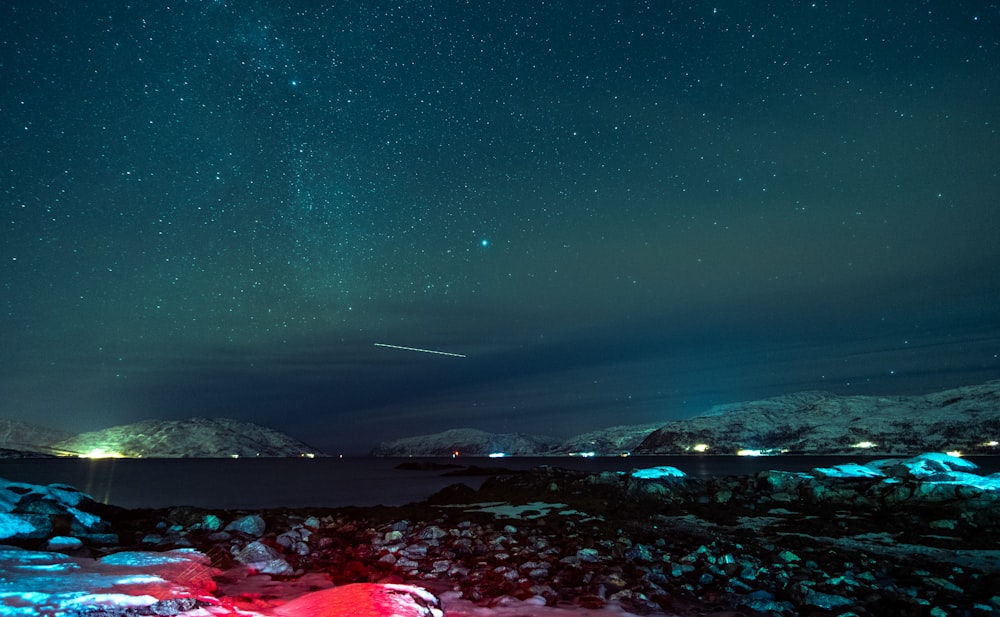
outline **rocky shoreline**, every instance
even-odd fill
[[[102,522],[75,550],[92,556],[126,550],[158,552],[191,547],[209,558],[218,594],[249,610],[266,610],[283,603],[293,588],[298,593],[358,582],[414,584],[438,594],[490,607],[516,602],[587,608],[618,606],[634,614],[733,615],[1000,615],[1000,493],[993,478],[976,476],[958,459],[939,455],[927,458],[799,473],[777,472],[700,481],[666,468],[637,473],[584,473],[549,467],[489,478],[478,491],[457,483],[422,503],[399,507],[247,511],[213,511],[182,507],[159,510],[126,510],[90,502],[85,508]],[[41,548],[46,538],[6,539],[26,547]]]

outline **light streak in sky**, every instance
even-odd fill
[[[441,351],[410,347],[387,344],[379,343],[374,343],[374,346],[381,347],[404,350],[441,355],[464,358],[467,355]]]

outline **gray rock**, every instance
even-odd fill
[[[242,533],[252,537],[261,537],[265,534],[266,525],[264,520],[260,515],[254,514],[241,517],[231,522],[225,527],[225,531]]]
[[[652,562],[654,559],[652,552],[648,547],[642,544],[636,544],[626,550],[624,555],[628,560],[643,562]]]
[[[600,553],[596,549],[590,548],[583,548],[577,551],[576,556],[581,562],[589,562],[591,563],[601,561]]]
[[[288,575],[293,573],[293,569],[281,556],[276,550],[258,541],[253,541],[237,553],[234,557],[237,561],[260,573],[276,575]]]
[[[300,530],[292,530],[279,535],[275,538],[275,542],[287,550],[295,553],[302,557],[310,554],[310,548],[306,540],[303,536]]]
[[[422,530],[417,537],[423,540],[431,540],[435,541],[449,536],[448,532],[436,526],[429,526]]]
[[[823,609],[830,610],[837,608],[851,606],[856,602],[852,599],[844,596],[820,592],[807,587],[804,597],[804,603],[808,605]]]
[[[222,521],[217,515],[211,514],[205,514],[201,522],[195,528],[214,532],[220,530],[222,526]]]
[[[790,607],[785,603],[778,602],[770,592],[763,590],[758,590],[744,596],[737,598],[738,603],[760,613],[774,615],[779,614],[783,614],[789,611]]]
[[[791,563],[801,561],[800,557],[794,553],[786,550],[781,552],[778,556],[778,559],[786,563]]]

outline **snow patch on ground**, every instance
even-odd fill
[[[684,478],[687,474],[676,467],[664,466],[655,467],[635,470],[631,473],[631,478],[642,479],[654,479],[677,478]]]
[[[32,533],[36,530],[33,525],[19,517],[4,512],[0,512],[0,538],[8,538],[19,535]]]
[[[943,453],[926,453],[907,459],[887,459],[875,461],[867,464],[868,468],[890,475],[901,475],[927,483],[966,486],[974,487],[984,491],[1000,491],[1000,473],[983,476],[974,473],[978,466],[971,462],[956,456]]]
[[[855,463],[849,463],[826,468],[816,468],[811,471],[820,477],[833,478],[885,478],[887,475],[878,469]]]
[[[539,597],[520,600],[505,597],[493,608],[481,607],[452,593],[443,594],[440,600],[423,588],[406,585],[363,585],[364,589],[352,593],[351,586],[303,594],[277,606],[254,610],[244,609],[226,597],[218,598],[209,592],[215,588],[211,577],[215,573],[204,554],[188,549],[160,553],[122,552],[99,559],[75,558],[59,553],[0,547],[0,615],[18,617],[62,617],[84,611],[130,607],[157,614],[157,603],[188,600],[191,609],[177,613],[181,617],[353,617],[385,617],[390,614],[442,617],[635,617],[616,605],[597,610],[547,607]],[[648,617],[674,617],[666,614],[655,614]],[[235,596],[239,590],[226,589]]]
[[[568,506],[562,503],[532,502],[527,504],[517,505],[501,502],[470,504],[464,507],[466,512],[475,513],[490,513],[499,518],[534,519],[546,516],[553,510],[561,511]],[[566,511],[566,513],[575,513],[575,511]]]
[[[209,592],[216,587],[212,576],[215,571],[207,565],[207,556],[192,550],[178,550],[161,553],[119,553],[100,559],[76,558],[55,552],[34,551],[12,547],[0,547],[0,615],[51,616],[71,614],[75,611],[114,607],[151,607],[162,601],[191,599],[220,604]],[[242,614],[228,612],[216,614]]]

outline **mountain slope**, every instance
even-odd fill
[[[69,438],[72,433],[48,427],[7,419],[0,419],[0,448],[4,449],[31,452],[38,452],[47,453],[51,452],[50,444]]]
[[[512,433],[498,434],[467,428],[460,428],[433,434],[409,437],[381,443],[372,450],[371,455],[387,457],[428,456],[450,456],[456,452],[464,456],[487,456],[492,453],[502,452],[509,455],[535,455],[549,452],[559,441],[543,437]]]
[[[282,433],[252,423],[226,419],[193,418],[181,421],[165,421],[149,420],[80,434],[52,445],[63,453],[85,456],[96,452],[105,455],[119,454],[128,457],[165,458],[228,457],[295,457],[318,453],[315,449]]]
[[[928,451],[960,450],[966,453],[997,454],[997,447],[988,443],[1000,439],[1000,380],[979,385],[962,387],[922,396],[840,396],[824,392],[801,392],[763,400],[717,406],[697,417],[668,423],[650,435],[635,449],[635,454],[674,454],[691,452],[696,444],[707,444],[709,454],[731,454],[741,450],[767,450],[822,454],[860,453],[894,455]]]
[[[629,425],[616,426],[585,433],[569,438],[556,448],[555,453],[561,454],[588,453],[592,452],[597,456],[616,456],[632,452],[643,440],[656,430],[660,428],[663,424],[655,424]]]

